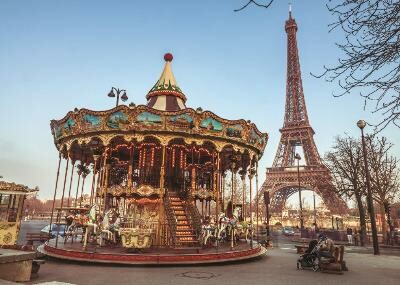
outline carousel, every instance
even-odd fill
[[[177,84],[171,69],[172,55],[168,53],[164,55],[165,66],[159,79],[146,96],[147,105],[118,105],[119,99],[127,101],[126,91],[113,88],[108,95],[117,99],[117,107],[104,111],[94,111],[86,109],[76,109],[68,113],[62,120],[51,120],[51,130],[59,156],[54,199],[61,199],[61,205],[53,208],[51,224],[65,224],[65,233],[51,233],[51,239],[39,249],[44,253],[57,258],[94,262],[138,264],[173,264],[222,262],[254,258],[264,254],[266,250],[256,240],[256,230],[259,219],[258,204],[254,200],[258,182],[258,162],[262,155],[269,136],[259,131],[254,123],[242,119],[236,120],[224,119],[209,111],[186,107],[187,98]]]

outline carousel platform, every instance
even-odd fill
[[[93,263],[125,264],[132,265],[174,265],[224,263],[231,262],[249,260],[261,257],[266,254],[267,249],[254,241],[251,249],[249,243],[239,243],[231,250],[229,244],[222,244],[216,248],[215,247],[202,249],[190,248],[181,249],[161,248],[151,248],[137,252],[133,252],[119,246],[109,247],[101,247],[94,245],[89,245],[86,251],[82,249],[82,245],[79,241],[72,243],[64,243],[59,241],[57,248],[55,245],[55,240],[53,239],[40,246],[38,251],[48,256],[59,259],[74,261]]]

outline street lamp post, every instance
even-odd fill
[[[371,223],[371,227],[373,243],[374,255],[379,255],[379,247],[378,243],[377,230],[375,217],[373,205],[371,188],[370,181],[370,176],[367,161],[367,155],[365,141],[363,128],[364,129],[367,123],[363,120],[359,120],[356,125],[360,128],[361,132],[362,143],[363,153],[364,164],[366,177],[367,193],[367,199],[368,209],[370,217]]]
[[[314,224],[314,228],[316,231],[317,226],[316,221],[316,201],[315,192],[315,188],[313,191],[313,208]]]
[[[299,161],[301,160],[301,156],[297,153],[296,153],[294,158],[297,160],[297,165],[298,183],[299,200],[300,214],[300,227],[301,235],[302,237],[303,227],[304,229],[303,218],[302,199],[301,193],[300,176]]]
[[[118,106],[119,102],[120,94],[121,96],[121,100],[124,102],[128,100],[128,96],[126,95],[126,91],[125,89],[121,89],[121,90],[118,88],[112,87],[109,93],[108,92],[108,97],[112,97],[112,98],[116,97],[116,107]]]

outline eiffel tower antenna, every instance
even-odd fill
[[[278,148],[272,167],[267,168],[266,179],[261,189],[259,195],[263,192],[268,192],[271,199],[271,212],[281,212],[288,198],[300,189],[307,190],[314,190],[322,199],[327,208],[333,213],[338,214],[344,214],[347,210],[347,204],[336,194],[329,169],[323,163],[318,152],[314,139],[314,131],[310,124],[307,111],[303,89],[302,82],[298,49],[296,35],[298,28],[297,24],[291,13],[291,4],[289,4],[289,17],[285,24],[285,30],[287,34],[287,71],[286,94],[285,110],[283,128],[280,129],[281,136]],[[296,157],[297,149],[302,147],[304,159],[304,164],[297,174],[296,161]]]

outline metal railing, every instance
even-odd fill
[[[189,222],[192,225],[196,231],[196,236],[198,239],[201,233],[201,216],[197,208],[191,202],[186,200],[184,204],[185,209],[189,214],[189,218],[188,216]]]
[[[166,191],[164,198],[164,205],[167,223],[168,225],[168,229],[167,234],[169,235],[168,238],[172,240],[172,245],[176,245],[176,240],[177,242],[176,236],[177,220],[173,211],[170,201],[170,197],[168,191]]]

